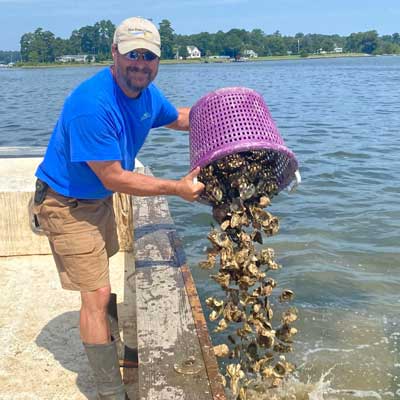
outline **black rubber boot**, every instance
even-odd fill
[[[87,344],[83,343],[89,362],[93,372],[98,392],[98,400],[124,400],[128,399],[124,387],[120,371],[116,346],[114,342],[107,344]]]
[[[107,311],[110,325],[111,340],[116,344],[120,366],[126,368],[138,368],[138,355],[136,350],[124,345],[120,335],[118,320],[117,300],[117,296],[115,293],[111,293]]]

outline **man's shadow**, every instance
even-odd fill
[[[95,385],[91,371],[81,340],[79,332],[79,311],[71,311],[62,314],[51,320],[45,325],[35,341],[38,346],[47,349],[61,365],[64,368],[77,374],[76,383],[78,388],[88,399],[92,400],[96,399],[96,390]]]

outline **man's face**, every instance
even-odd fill
[[[152,60],[145,60],[143,56],[148,50],[144,49],[135,49],[135,52],[141,56],[136,60],[130,59],[128,55],[120,54],[116,46],[114,44],[112,48],[112,53],[114,61],[114,76],[117,82],[126,95],[130,97],[137,97],[143,89],[145,89],[155,78],[158,72],[159,58],[157,57]]]

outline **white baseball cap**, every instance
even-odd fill
[[[160,57],[161,53],[160,49],[161,43],[159,32],[155,25],[150,21],[141,17],[132,17],[124,20],[116,29],[114,35],[113,43],[117,45],[118,50],[121,54],[125,54],[133,50],[141,48],[149,50]]]

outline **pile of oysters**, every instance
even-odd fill
[[[224,363],[227,372],[222,378],[225,385],[228,377],[231,392],[235,398],[242,400],[247,398],[247,389],[257,380],[262,379],[271,388],[278,387],[284,379],[296,367],[287,361],[284,354],[292,351],[293,337],[298,330],[290,325],[297,319],[297,309],[282,304],[278,321],[273,311],[274,304],[290,302],[294,296],[293,290],[284,289],[277,293],[273,293],[278,284],[269,274],[282,267],[274,260],[274,251],[270,248],[262,248],[263,236],[272,236],[279,231],[279,219],[265,210],[278,191],[278,183],[274,171],[274,153],[263,149],[237,153],[228,155],[202,168],[198,178],[206,186],[202,196],[202,201],[211,205],[214,218],[220,226],[220,229],[212,229],[208,236],[211,246],[207,250],[207,259],[199,264],[201,268],[209,270],[218,267],[218,273],[211,276],[221,287],[225,295],[220,299],[212,297],[206,299],[206,304],[211,310],[208,318],[216,324],[215,332],[225,332],[227,340],[223,340],[223,344],[214,347],[215,355],[232,360]]]

